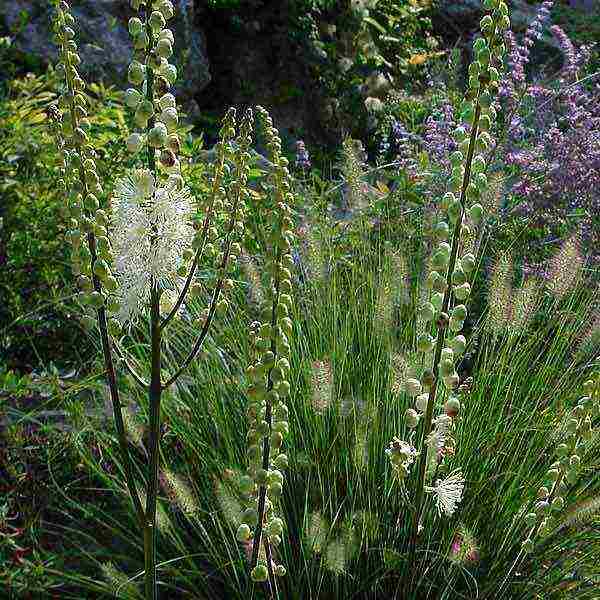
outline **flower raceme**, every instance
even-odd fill
[[[406,382],[407,395],[415,402],[405,412],[405,424],[417,441],[413,451],[413,444],[395,439],[386,451],[395,471],[405,479],[410,475],[408,467],[416,461],[416,482],[414,518],[410,548],[413,557],[418,533],[421,528],[421,517],[424,492],[434,494],[439,514],[453,516],[462,498],[465,480],[459,470],[455,470],[445,479],[437,479],[433,485],[426,485],[427,477],[436,471],[436,467],[453,455],[454,440],[449,435],[462,406],[454,391],[460,386],[460,378],[456,369],[459,358],[466,350],[466,337],[461,333],[468,315],[466,303],[471,292],[471,282],[475,274],[476,258],[470,251],[469,241],[482,223],[485,212],[480,201],[488,187],[487,167],[485,154],[494,141],[490,133],[497,117],[494,105],[498,90],[505,51],[504,33],[510,26],[507,5],[501,0],[485,0],[484,6],[489,12],[481,20],[481,36],[473,43],[475,59],[468,69],[468,90],[459,111],[463,121],[453,131],[454,149],[450,155],[449,189],[439,200],[439,208],[445,216],[434,227],[438,243],[430,260],[431,270],[427,279],[428,295],[423,301],[419,315],[427,326],[417,339],[417,349],[423,356],[424,369],[419,377],[411,377]],[[434,417],[435,406],[443,408],[438,416]]]
[[[148,169],[137,169],[127,175],[116,183],[112,203],[111,221],[109,231],[114,253],[114,274],[118,284],[116,295],[120,304],[119,319],[123,323],[136,317],[149,299],[152,280],[157,282],[161,289],[180,291],[184,281],[180,274],[185,274],[186,252],[191,246],[195,234],[190,220],[193,209],[192,198],[187,187],[179,189],[172,180],[163,186],[158,186],[153,174]]]

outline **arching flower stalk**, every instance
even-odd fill
[[[579,478],[585,443],[593,438],[592,418],[600,412],[600,390],[596,382],[591,379],[583,384],[584,394],[576,405],[566,416],[562,424],[563,440],[555,448],[556,460],[547,471],[544,484],[537,491],[537,497],[532,509],[524,517],[528,533],[523,545],[523,553],[530,553],[534,551],[537,538],[547,537],[556,528],[552,525],[565,506],[564,496],[568,487],[576,483]]]
[[[68,235],[72,248],[73,268],[80,286],[82,303],[96,311],[106,369],[127,484],[144,538],[145,570],[145,595],[148,600],[156,600],[156,526],[161,408],[161,397],[198,356],[216,312],[225,312],[229,305],[224,295],[234,287],[227,273],[242,249],[236,240],[243,232],[244,203],[247,192],[253,113],[249,109],[244,116],[236,139],[235,110],[227,112],[220,134],[208,203],[197,206],[181,175],[179,159],[180,141],[176,131],[179,120],[175,97],[169,92],[177,77],[177,68],[168,61],[173,51],[173,33],[165,25],[175,12],[170,0],[147,2],[132,0],[131,5],[140,15],[129,19],[129,29],[134,45],[134,57],[128,69],[129,88],[125,94],[126,105],[133,110],[136,129],[127,139],[127,149],[142,163],[116,182],[107,210],[99,208],[104,191],[96,171],[96,156],[89,134],[84,83],[76,69],[80,63],[74,31],[75,20],[66,1],[57,3],[54,24],[61,57],[56,69],[64,77],[64,89],[56,110],[51,111],[53,122],[61,127],[59,145],[63,162],[63,183],[72,218]],[[202,313],[200,333],[175,373],[163,374],[162,337],[168,324],[177,317],[189,293],[198,297],[197,267],[204,257],[214,257],[216,277],[209,306]],[[148,468],[145,493],[137,491],[124,423],[113,353],[148,396],[149,416]],[[126,352],[116,342],[130,325],[145,316],[150,318],[150,382],[146,382],[132,367]],[[230,182],[224,183],[225,159],[234,163]],[[193,220],[201,215],[202,223]]]
[[[436,471],[426,466],[440,463],[448,453],[443,451],[450,428],[461,407],[455,392],[461,382],[455,368],[457,360],[466,348],[466,338],[461,334],[467,315],[467,309],[464,303],[469,297],[476,264],[475,255],[465,251],[465,241],[483,220],[483,208],[479,201],[488,186],[484,153],[493,141],[489,133],[496,117],[493,101],[498,89],[504,54],[503,32],[510,27],[507,5],[501,0],[485,0],[484,5],[489,12],[480,21],[482,36],[474,42],[475,61],[469,66],[468,89],[460,111],[465,125],[458,126],[453,133],[458,148],[449,156],[452,168],[449,184],[450,190],[441,198],[440,207],[447,215],[447,221],[443,220],[434,227],[438,245],[431,258],[431,270],[427,279],[430,295],[420,308],[420,318],[428,324],[417,340],[417,348],[424,356],[425,369],[421,377],[407,379],[406,391],[416,404],[406,411],[405,422],[408,429],[415,430],[416,448],[415,488],[413,521],[409,549],[413,561],[422,518],[424,491],[435,493],[439,510],[448,515],[453,514],[462,497],[464,479],[457,473],[426,488],[427,474]],[[434,419],[434,410],[438,404],[443,407],[439,416]],[[405,447],[406,443],[400,440],[399,447]]]

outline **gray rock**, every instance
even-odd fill
[[[121,88],[125,87],[127,70],[132,54],[132,46],[127,27],[128,20],[134,13],[126,0],[82,0],[72,3],[72,12],[76,20],[76,32],[82,64],[79,70],[88,81],[100,80],[115,84]],[[168,23],[174,33],[176,60],[180,73],[177,91],[183,94],[185,99],[189,99],[209,84],[210,76],[204,35],[194,28],[194,0],[174,0],[175,18]],[[6,26],[14,32],[13,47],[22,52],[33,55],[43,62],[56,61],[57,50],[52,40],[50,25],[53,10],[46,0],[13,0],[4,4],[3,15]],[[26,25],[19,26],[24,20]]]

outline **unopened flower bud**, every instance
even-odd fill
[[[421,383],[418,379],[410,378],[406,380],[406,390],[409,396],[415,397],[421,393],[422,389]]]
[[[406,426],[411,429],[413,429],[417,427],[419,420],[419,416],[417,412],[413,409],[410,408],[406,410],[405,415]]]
[[[444,406],[444,410],[447,415],[453,418],[457,415],[460,409],[460,401],[455,397],[451,396],[446,402]]]
[[[161,148],[165,146],[167,141],[168,133],[167,128],[163,122],[157,121],[152,129],[148,133],[147,139],[150,146],[157,148]]]

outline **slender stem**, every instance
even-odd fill
[[[425,416],[420,445],[421,451],[418,467],[418,474],[413,525],[410,543],[410,549],[411,563],[414,556],[422,509],[427,459],[426,438],[431,432],[433,412],[439,379],[439,364],[442,350],[444,346],[447,326],[439,327],[433,363],[433,372],[434,380],[430,390]],[[466,191],[470,181],[472,160],[474,155],[481,109],[478,92],[475,102],[476,106],[470,138],[460,196],[461,210],[453,231],[451,254],[446,277],[446,288],[443,301],[442,312],[447,313],[449,309],[452,289],[452,278],[458,254],[463,215],[465,211]]]
[[[132,377],[137,384],[141,387],[145,389],[149,389],[149,383],[142,378],[137,372],[127,359],[125,350],[120,350],[115,342],[114,349],[116,354],[119,359],[123,364],[128,372]]]
[[[180,367],[173,376],[166,381],[162,386],[163,391],[168,388],[179,379],[179,378],[188,367],[197,355],[201,348],[210,328],[216,309],[223,283],[222,277],[218,282],[213,295],[209,309],[208,315],[201,331],[192,349],[183,361]]]
[[[210,306],[208,315],[201,331],[192,349],[183,361],[176,373],[163,384],[162,389],[166,389],[175,383],[195,358],[200,350],[208,332],[213,319],[223,286],[231,247],[231,236],[235,225],[238,209],[242,199],[243,186],[239,185],[235,197],[226,235],[225,248],[219,269],[221,273],[214,291]]]
[[[160,427],[160,406],[162,389],[161,380],[161,340],[160,317],[160,297],[161,293],[157,283],[152,276],[151,283],[150,304],[151,364],[151,378],[148,397],[150,417],[149,428],[149,462],[147,484],[144,536],[145,571],[145,592],[146,600],[157,600],[156,573],[156,511],[158,487],[158,474]],[[155,37],[149,23],[150,11],[146,6],[145,27],[149,42],[146,54],[147,74],[147,84],[146,97],[151,103],[154,99],[154,85],[155,81],[154,72],[148,60],[154,45]],[[147,151],[148,168],[156,178],[155,149],[148,144]],[[153,116],[147,123],[147,133],[154,126],[155,120]],[[155,239],[151,239],[151,243],[155,243]]]
[[[259,491],[258,518],[258,522],[254,538],[252,555],[251,560],[251,569],[257,565],[259,550],[262,539],[263,522],[265,513],[266,489],[266,485],[261,485]],[[265,416],[265,420],[268,424],[269,428],[269,434],[263,438],[263,457],[262,468],[268,471],[270,459],[270,438],[272,423],[272,403],[269,394],[273,387],[273,382],[271,378],[271,373],[272,369],[270,369],[268,374],[267,383],[267,394]],[[276,281],[272,306],[271,326],[275,327],[277,323],[276,307],[278,302],[279,294],[279,275]],[[277,361],[276,344],[274,338],[271,341],[271,351]],[[276,262],[279,263],[279,249],[277,255]]]
[[[167,316],[162,319],[161,328],[165,328],[177,313],[183,302],[188,291],[196,271],[199,262],[203,255],[207,239],[207,234],[213,214],[213,206],[221,180],[225,156],[225,152],[221,151],[218,155],[219,156],[212,188],[211,201],[204,220],[202,230],[202,243],[200,248],[196,252],[189,272],[183,287],[174,306]]]
[[[107,328],[106,310],[101,307],[98,311],[98,322],[100,331],[103,355],[113,409],[113,413],[118,436],[120,451],[127,485],[139,523],[143,526],[144,518],[144,512],[133,474],[133,467],[126,434],[113,361],[111,353],[111,348]],[[97,277],[93,274],[94,290],[99,291],[100,286]],[[95,240],[87,238],[91,248],[94,247],[93,260],[95,252]]]
[[[161,379],[161,341],[160,318],[160,291],[154,281],[151,292],[151,366],[152,370],[149,397],[150,421],[150,452],[146,509],[146,524],[144,532],[146,573],[145,577],[146,599],[153,600],[157,599],[155,566],[156,564],[156,511],[158,487],[158,475],[160,424],[160,406],[162,390]]]

